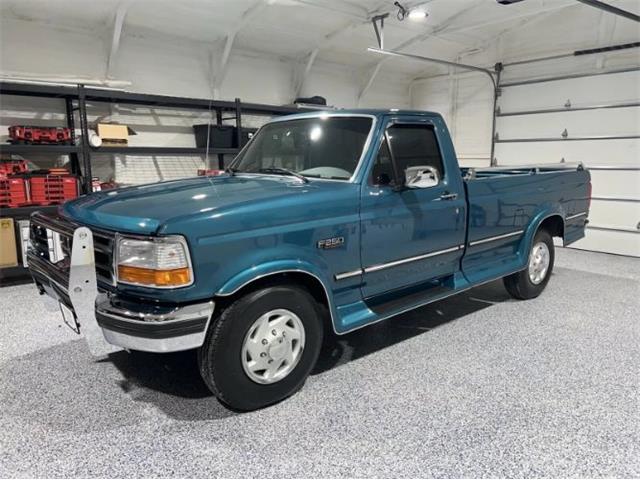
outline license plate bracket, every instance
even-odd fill
[[[79,326],[77,320],[75,313],[62,302],[60,300],[59,305],[63,320],[66,325],[77,334],[80,334]]]

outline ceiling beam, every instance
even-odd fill
[[[313,64],[320,50],[319,46],[310,53],[307,59],[305,67],[301,74],[299,79],[298,79],[295,87],[294,98],[299,97],[305,82],[311,70]]]
[[[508,22],[527,18],[545,13],[571,8],[577,5],[574,3],[561,3],[559,0],[549,6],[539,10],[527,12],[507,17],[500,18],[496,18],[483,22],[473,22],[469,24],[457,26],[452,25],[439,32],[442,34],[459,33],[482,28]]]
[[[115,64],[120,44],[123,27],[129,4],[128,2],[123,2],[118,7],[115,15],[110,48],[106,66],[105,77],[107,78],[111,78],[111,74]]]
[[[523,27],[532,23],[544,21],[557,12],[553,11],[550,12],[546,11],[536,16],[527,16],[516,19],[515,23],[510,25],[509,26],[498,31],[492,36],[490,38],[482,40],[477,47],[469,51],[464,51],[459,54],[461,55],[468,55],[477,54],[486,51],[507,35],[515,30],[521,30]]]
[[[336,2],[333,4],[329,4],[316,0],[289,0],[302,6],[305,6],[332,12],[333,13],[345,17],[349,17],[353,19],[360,20],[368,18],[368,12],[365,8],[345,2]],[[336,7],[336,3],[341,6]]]
[[[631,12],[627,11],[606,3],[598,0],[576,0],[579,2],[584,4],[604,11],[616,15],[621,16],[628,19],[632,20],[636,22],[640,22],[640,16]]]
[[[298,97],[310,73],[312,67],[321,49],[325,48],[338,37],[366,22],[360,21],[355,22],[352,22],[328,34],[317,44],[315,48],[306,55],[306,65],[297,82],[295,90],[295,97]]]
[[[227,72],[231,52],[237,35],[242,29],[248,23],[264,9],[268,5],[273,2],[270,0],[259,0],[244,11],[236,25],[228,32],[225,38],[223,51],[217,68],[214,74],[213,88],[214,98],[218,97],[220,88]]]

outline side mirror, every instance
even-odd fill
[[[438,171],[434,168],[430,166],[416,166],[412,167],[408,167],[405,171],[405,188],[419,189],[428,188],[436,186],[440,183],[440,176]]]

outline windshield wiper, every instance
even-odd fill
[[[225,173],[229,174],[230,176],[234,176],[237,169],[235,169],[231,167],[227,167],[224,169]]]
[[[266,167],[258,170],[258,172],[263,173],[284,174],[293,176],[299,179],[304,183],[308,183],[310,181],[306,177],[296,172],[286,168],[280,167]]]

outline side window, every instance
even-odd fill
[[[372,170],[371,181],[374,184],[392,184],[394,176],[393,170],[393,166],[390,153],[386,139],[383,140],[381,145]]]
[[[444,178],[444,171],[443,164],[435,133],[433,127],[428,125],[402,124],[396,124],[388,128],[388,136],[395,161],[398,163],[398,171],[403,172],[407,167],[418,166],[430,166],[436,169],[440,173],[440,178]]]

